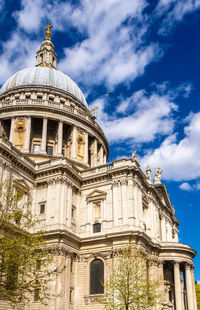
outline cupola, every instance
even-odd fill
[[[42,43],[39,50],[37,51],[36,58],[36,66],[39,66],[52,68],[56,69],[57,60],[57,56],[54,51],[54,46],[51,40],[51,34],[50,30],[52,27],[52,25],[48,24],[49,25],[45,28],[46,32],[46,36],[45,39]]]

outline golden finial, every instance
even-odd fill
[[[51,42],[51,34],[50,30],[53,26],[49,24],[48,25],[45,29],[46,31],[46,36],[45,40],[50,40]]]

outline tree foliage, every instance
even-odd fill
[[[45,292],[52,273],[51,259],[44,242],[44,238],[41,232],[36,232],[36,227],[38,220],[33,216],[30,208],[31,206],[31,201],[28,193],[15,184],[11,184],[9,181],[4,183],[0,183],[0,299],[5,300],[11,303],[13,307],[21,302],[26,303],[34,296],[35,300],[43,301],[46,296]]]
[[[160,282],[155,280],[151,282],[149,275],[149,268],[150,262],[140,250],[136,250],[129,246],[130,247],[125,248],[116,260],[114,264],[114,268],[109,280],[104,284],[105,292],[104,299],[101,300],[101,303],[105,304],[105,310],[139,310],[152,309],[152,306],[156,305],[160,297],[159,288]]]
[[[196,292],[197,304],[197,309],[200,310],[200,285],[198,284],[196,284],[195,287]]]

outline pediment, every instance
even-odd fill
[[[99,190],[93,190],[93,191],[89,193],[86,197],[87,202],[99,200],[102,200],[106,198],[107,193],[103,191]]]
[[[13,183],[19,185],[19,187],[21,187],[26,190],[29,190],[30,188],[27,182],[23,179],[18,178],[14,178],[13,181]]]

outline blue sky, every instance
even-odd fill
[[[44,38],[44,27],[49,23],[53,24],[52,38],[58,57],[58,68],[70,76],[79,86],[83,90],[90,108],[98,106],[97,118],[105,133],[110,143],[110,154],[109,161],[122,157],[130,157],[133,150],[137,151],[142,170],[148,163],[152,169],[152,178],[155,167],[161,167],[164,171],[162,175],[162,180],[166,185],[176,211],[176,215],[181,224],[179,228],[179,237],[181,242],[190,244],[194,249],[200,252],[199,231],[200,209],[200,76],[200,0],[133,0],[90,0],[71,1],[47,0],[5,0],[0,0],[0,44],[0,84],[2,85],[10,75],[21,69],[35,65],[35,54]],[[195,274],[196,280],[200,280],[199,254],[195,260],[196,269]]]

